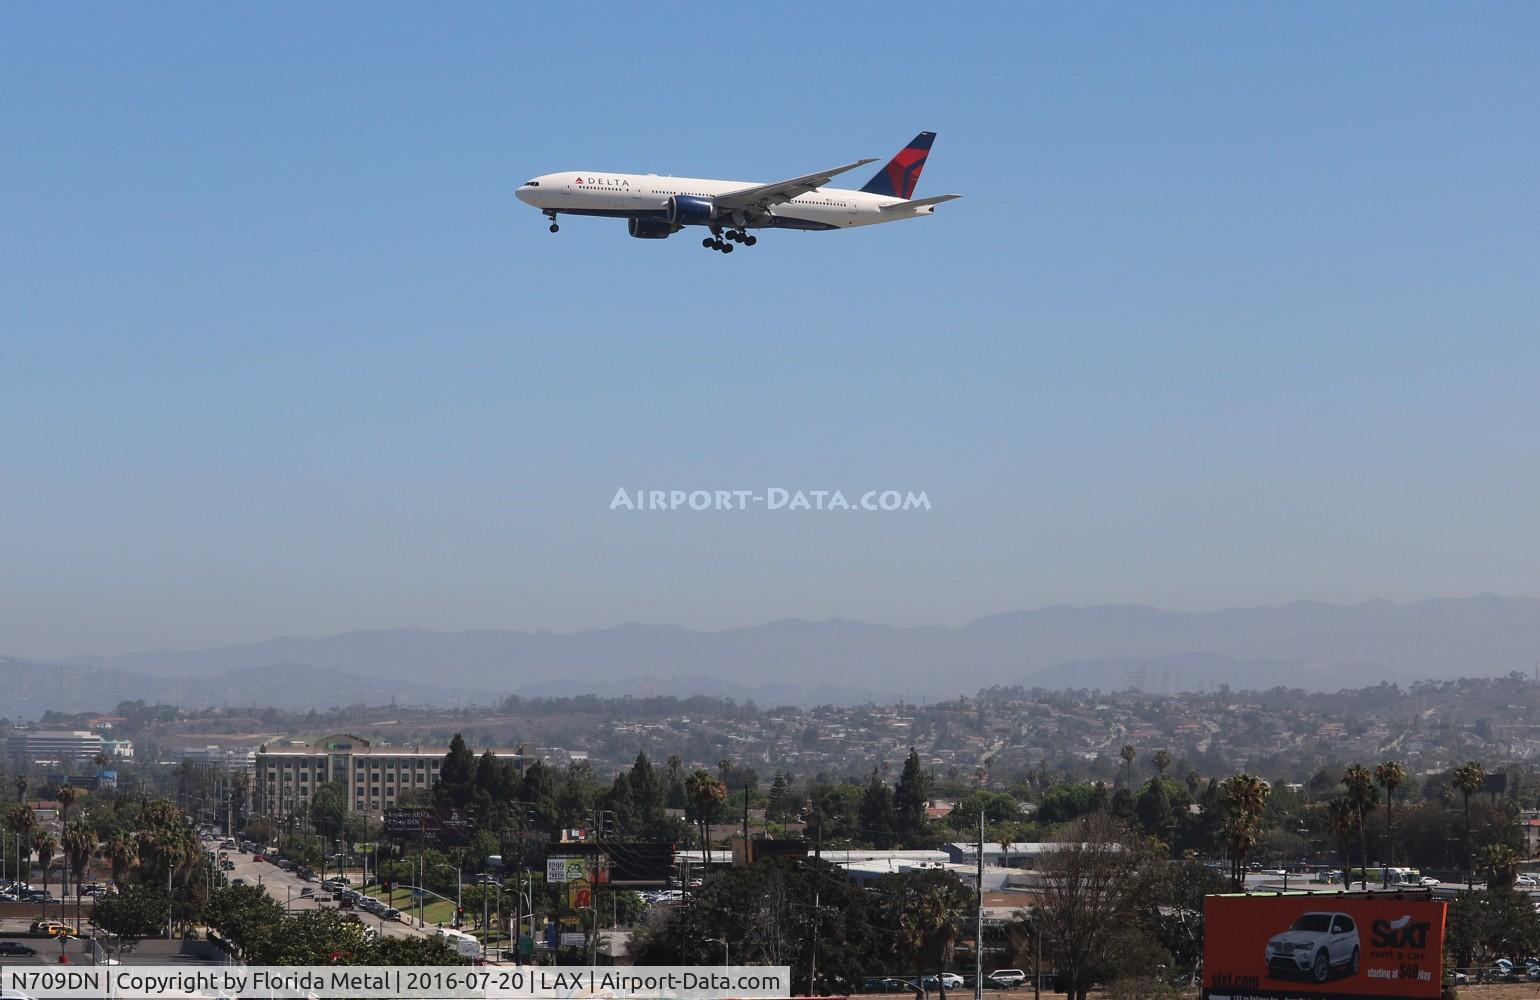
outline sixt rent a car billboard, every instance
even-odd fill
[[[1211,896],[1205,900],[1204,1000],[1271,1000],[1370,997],[1438,1000],[1442,989],[1442,959],[1446,904],[1425,899],[1359,898],[1323,895]]]

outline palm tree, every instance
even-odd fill
[[[1261,835],[1261,820],[1270,791],[1270,785],[1264,779],[1241,772],[1226,780],[1221,786],[1221,799],[1226,816],[1222,828],[1225,840],[1231,852],[1233,882],[1237,891],[1244,888],[1244,862],[1246,855]]]
[[[134,837],[121,831],[112,835],[105,845],[105,853],[111,865],[113,880],[115,884],[121,883],[124,876],[129,868],[138,861],[138,846]]]
[[[1341,781],[1347,791],[1347,797],[1356,809],[1359,829],[1361,870],[1361,887],[1367,889],[1367,854],[1365,812],[1375,804],[1377,794],[1373,774],[1364,765],[1354,764],[1347,768]]]
[[[69,863],[68,867],[73,869],[77,896],[90,856],[95,850],[97,843],[94,832],[83,822],[78,821],[73,825],[66,829],[63,840],[64,853]]]
[[[61,831],[68,830],[68,815],[70,808],[79,794],[79,790],[67,783],[59,788],[57,795],[60,806]],[[69,889],[68,881],[69,867],[66,863],[62,870],[61,881],[61,895],[68,895]]]
[[[42,873],[43,889],[46,893],[48,885],[48,870],[54,854],[58,847],[58,842],[52,833],[41,829],[33,831],[31,838],[31,845],[33,850],[37,855]]]
[[[720,780],[704,769],[698,769],[685,780],[686,790],[700,828],[700,839],[705,869],[709,872],[710,846],[709,833],[711,821],[717,809],[726,798],[726,787]]]
[[[16,836],[18,865],[21,865],[22,846],[28,843],[28,839],[36,824],[35,811],[23,804],[18,804],[12,808],[6,819],[6,827]],[[18,871],[17,876],[23,883],[28,881],[28,872],[24,869]]]
[[[1184,777],[1184,781],[1191,796],[1196,799],[1200,788],[1202,784],[1202,776],[1194,769],[1190,769]]]
[[[1384,874],[1383,887],[1389,888],[1389,870],[1394,860],[1393,854],[1392,821],[1392,806],[1395,790],[1405,781],[1406,771],[1402,764],[1394,760],[1386,760],[1378,765],[1375,770],[1375,777],[1378,783],[1386,789],[1386,863]]]
[[[1163,778],[1172,761],[1171,755],[1167,750],[1161,749],[1154,754],[1152,760],[1159,776]]]
[[[1485,782],[1485,770],[1479,762],[1471,761],[1453,770],[1453,783],[1463,796],[1465,828],[1465,849],[1467,873],[1467,890],[1473,889],[1473,878],[1471,848],[1470,797],[1482,788]]]
[[[1339,797],[1328,802],[1327,829],[1336,839],[1341,851],[1343,863],[1344,887],[1351,885],[1351,865],[1350,848],[1351,840],[1357,824],[1357,815],[1352,804],[1347,798]]]
[[[1520,862],[1519,854],[1512,848],[1504,844],[1492,844],[1483,848],[1478,855],[1478,864],[1491,890],[1512,885]]]
[[[1119,755],[1125,763],[1126,776],[1125,779],[1125,785],[1131,789],[1131,766],[1137,754],[1135,747],[1130,744],[1126,744],[1121,749]]]

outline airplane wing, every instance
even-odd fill
[[[788,201],[798,196],[815,190],[827,183],[835,176],[875,161],[876,158],[865,158],[838,167],[769,184],[747,187],[716,196],[713,200],[718,209],[731,210],[767,210],[770,206]]]

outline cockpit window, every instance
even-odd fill
[[[541,186],[537,180],[532,180],[525,183],[525,187],[536,187]]]

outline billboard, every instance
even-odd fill
[[[1205,899],[1205,939],[1203,965],[1203,997],[1207,1000],[1248,1000],[1252,998],[1368,997],[1438,1000],[1442,990],[1442,959],[1446,904],[1425,899],[1373,898],[1302,894],[1270,896],[1210,896]]]
[[[547,881],[551,883],[563,883],[587,880],[588,875],[588,863],[586,859],[581,857],[549,857],[547,861]]]

